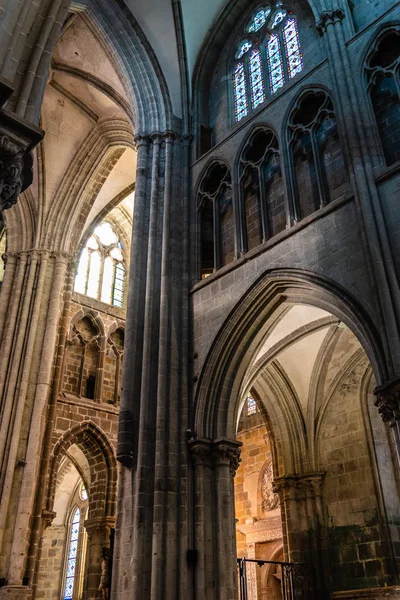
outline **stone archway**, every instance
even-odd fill
[[[101,552],[103,547],[110,547],[110,532],[115,526],[117,479],[116,461],[114,453],[106,436],[96,425],[87,421],[69,430],[55,444],[52,452],[50,474],[45,513],[47,517],[47,525],[50,526],[55,516],[54,507],[59,476],[65,457],[69,456],[71,447],[77,447],[84,457],[87,464],[87,474],[76,465],[85,484],[88,495],[88,514],[84,524],[88,537],[86,568],[83,589],[83,599],[90,600],[96,598],[100,579],[101,567]]]
[[[267,413],[274,435],[274,486],[280,500],[285,561],[313,562],[318,575],[317,586],[322,597],[328,593],[332,567],[337,571],[357,568],[356,563],[349,567],[344,551],[338,549],[339,559],[332,550],[333,546],[341,547],[340,535],[358,519],[360,529],[369,532],[370,522],[362,520],[360,482],[369,490],[370,505],[366,509],[378,520],[382,518],[376,493],[375,462],[367,459],[371,426],[364,422],[362,383],[366,373],[374,371],[378,380],[384,376],[382,351],[373,325],[366,320],[351,299],[334,291],[328,282],[317,281],[308,275],[284,272],[269,274],[255,286],[228,318],[212,348],[199,381],[193,439],[190,443],[195,467],[197,505],[202,504],[202,512],[197,514],[196,521],[199,527],[199,554],[204,556],[205,575],[199,582],[198,590],[205,589],[212,576],[207,566],[211,559],[217,567],[216,598],[236,598],[235,553],[228,550],[233,544],[230,538],[234,516],[232,475],[237,467],[240,444],[235,441],[237,424],[246,393],[252,388]],[[391,554],[387,548],[376,559],[389,584]],[[333,583],[333,590],[339,590],[341,585],[355,585],[356,574],[353,582],[351,574],[340,583]],[[215,493],[217,520],[208,509],[208,500]],[[206,514],[212,524],[202,530],[200,524]],[[351,476],[341,479],[339,475],[354,469],[354,485]],[[365,469],[360,474],[355,465],[362,459]],[[388,540],[381,530],[376,536],[382,543]],[[345,453],[341,446],[351,447],[355,447]],[[340,486],[340,500],[334,495]],[[350,501],[346,510],[340,503]],[[330,420],[325,420],[328,406]]]

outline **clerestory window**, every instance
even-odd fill
[[[265,7],[258,10],[253,16],[246,28],[246,36],[238,45],[235,57],[233,72],[233,89],[236,121],[238,122],[263,103],[271,96],[303,70],[303,61],[296,17],[289,11],[278,8]]]
[[[75,291],[118,307],[122,307],[126,272],[122,245],[117,234],[107,221],[96,227],[81,254],[75,284]]]

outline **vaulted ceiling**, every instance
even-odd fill
[[[168,85],[170,91],[172,104],[174,112],[177,116],[181,116],[180,97],[181,84],[180,77],[178,47],[179,42],[177,34],[180,19],[174,12],[175,0],[154,0],[150,2],[143,2],[143,0],[124,0],[139,24],[155,53]],[[216,21],[220,13],[227,4],[227,0],[181,0],[181,19],[188,65],[188,75],[190,83],[197,58],[208,31]]]

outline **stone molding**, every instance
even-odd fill
[[[212,468],[223,466],[228,466],[232,477],[234,477],[241,460],[240,453],[241,442],[225,439],[215,440],[197,439],[193,438],[188,441],[189,450],[191,454],[193,462],[196,467],[201,466],[205,466]]]
[[[328,11],[321,12],[320,19],[316,25],[317,30],[322,34],[322,33],[326,32],[328,25],[334,25],[339,22],[343,20],[345,16],[343,9],[339,7],[337,7],[332,10]]]

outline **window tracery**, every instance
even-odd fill
[[[203,279],[217,269],[233,261],[234,257],[234,227],[232,197],[231,175],[227,165],[220,163],[214,163],[207,171],[200,185],[198,196],[198,204],[200,215],[201,239],[201,270]]]
[[[392,29],[381,36],[367,58],[366,66],[367,86],[371,101],[386,163],[389,166],[400,160],[400,29]]]
[[[98,374],[101,348],[100,331],[97,325],[88,315],[73,324],[70,337],[67,342],[66,356],[65,358],[63,380],[63,391],[80,397],[84,397],[90,399],[97,399],[98,383]]]
[[[258,10],[253,16],[246,28],[248,37],[240,42],[236,54],[236,60],[233,70],[233,91],[235,107],[235,116],[237,123],[248,114],[250,109],[253,110],[266,101],[266,89],[268,84],[270,96],[274,94],[288,81],[293,78],[303,70],[303,62],[300,42],[296,18],[288,11],[281,9],[274,10],[270,7],[265,7]]]
[[[122,244],[109,222],[104,222],[96,227],[93,233],[89,238],[85,247],[82,251],[75,281],[75,291],[118,307],[122,307],[125,281],[125,264]]]
[[[316,92],[312,91],[302,96],[300,100],[292,112],[289,124],[289,145],[292,155],[292,166],[291,173],[295,220],[300,220],[334,200],[345,195],[348,189],[348,179],[340,142],[334,110],[331,99],[326,92],[321,90]]]
[[[243,224],[243,243],[244,251],[251,250],[257,246],[285,229],[286,225],[286,214],[284,188],[281,170],[280,156],[277,138],[273,132],[267,129],[258,129],[250,138],[242,153],[240,161],[239,174],[241,201],[241,216]]]

